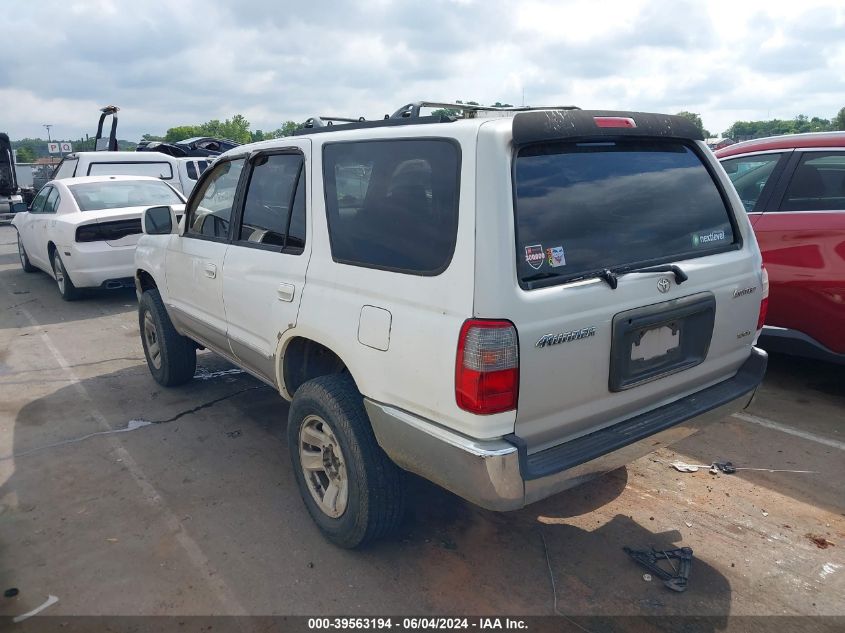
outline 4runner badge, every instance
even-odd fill
[[[545,254],[542,245],[538,243],[538,245],[525,246],[525,261],[534,269],[539,269],[542,265],[545,259]]]
[[[662,293],[666,293],[670,290],[671,284],[668,278],[663,277],[657,282],[657,286],[658,290]]]
[[[545,334],[536,342],[535,347],[540,348],[555,345],[566,342],[574,341],[594,336],[596,331],[595,327],[588,327],[577,330],[554,334]]]

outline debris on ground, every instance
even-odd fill
[[[7,598],[11,598],[16,596],[20,593],[19,592],[18,588],[13,587],[4,591],[4,597]]]
[[[730,461],[722,462],[718,462],[714,461],[709,464],[690,464],[680,461],[675,461],[669,465],[680,472],[689,473],[698,472],[699,469],[708,469],[711,474],[733,474],[739,471],[754,471],[774,473],[777,472],[794,473],[811,474],[818,474],[819,471],[786,469],[757,468],[753,467],[736,467]],[[658,460],[654,460],[660,463],[665,463]]]
[[[652,581],[652,577],[650,574],[646,573],[647,574],[643,574],[643,580],[647,582],[651,582]]]
[[[241,436],[242,432],[239,430],[235,430],[226,433],[227,437],[234,439]]]
[[[636,550],[623,546],[624,551],[637,563],[649,570],[654,575],[663,580],[666,587],[677,592],[682,592],[686,590],[694,551],[688,547],[666,550],[657,550],[653,548],[644,550]],[[670,572],[659,565],[661,561],[667,562],[673,571]],[[676,568],[673,560],[679,563]]]
[[[58,597],[51,595],[49,595],[46,601],[32,610],[24,614],[17,616],[12,619],[12,623],[18,623],[38,614],[59,601]]]
[[[696,472],[699,470],[700,466],[688,464],[680,461],[676,461],[671,464],[671,466],[680,472]]]
[[[826,549],[830,546],[834,546],[835,544],[827,539],[823,536],[810,533],[805,534],[806,538],[810,539],[819,549]]]

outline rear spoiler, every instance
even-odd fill
[[[574,140],[580,138],[613,137],[653,137],[692,140],[704,140],[700,131],[692,122],[682,116],[651,113],[619,111],[577,110],[544,110],[519,113],[514,116],[512,132],[514,145],[518,145],[557,140]]]

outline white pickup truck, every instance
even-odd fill
[[[135,256],[140,331],[149,370],[161,385],[175,386],[194,377],[197,347],[209,348],[276,389],[289,405],[288,444],[296,479],[310,514],[328,539],[344,548],[362,545],[395,527],[403,514],[403,470],[414,472],[481,506],[496,510],[516,509],[607,472],[747,406],[765,372],[766,354],[753,346],[764,319],[768,283],[758,247],[740,200],[695,127],[682,118],[648,113],[519,108],[487,110],[463,105],[465,118],[421,116],[418,102],[384,120],[325,125],[319,119],[293,137],[242,146],[222,155],[199,180],[180,223],[169,206],[147,209]]]

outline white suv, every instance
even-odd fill
[[[304,502],[323,533],[339,546],[354,547],[387,533],[403,516],[403,470],[412,471],[485,508],[514,510],[615,468],[746,406],[765,373],[766,355],[752,346],[762,323],[767,290],[761,257],[743,207],[725,174],[692,125],[678,117],[640,113],[550,109],[468,110],[464,119],[419,115],[421,104],[411,104],[385,120],[326,125],[319,118],[296,136],[239,147],[221,156],[198,182],[181,223],[167,206],[147,209],[135,261],[141,335],[150,372],[165,387],[183,383],[194,376],[197,347],[208,347],[279,391],[291,403],[288,418],[289,453]]]

